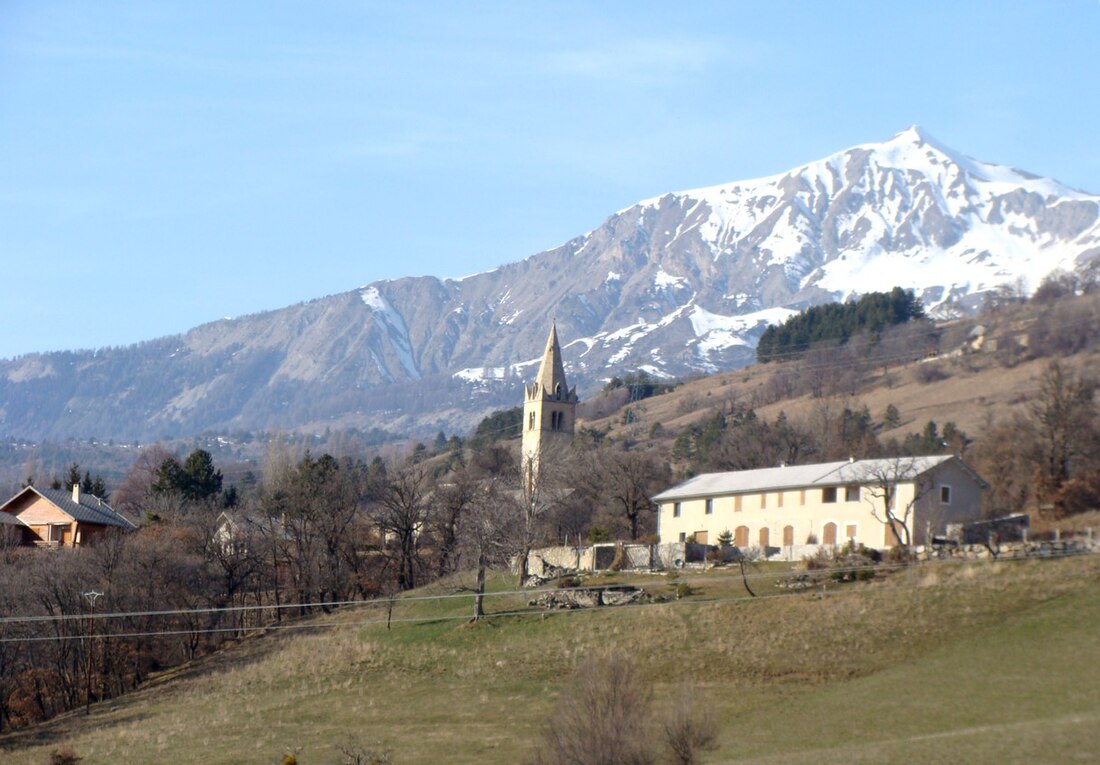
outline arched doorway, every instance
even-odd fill
[[[743,549],[749,546],[749,530],[747,526],[738,526],[735,531],[734,545]]]

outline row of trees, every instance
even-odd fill
[[[912,291],[896,287],[890,293],[869,293],[852,302],[826,304],[809,308],[778,325],[769,326],[760,337],[757,347],[757,361],[766,362],[794,358],[804,353],[814,345],[824,343],[843,344],[858,333],[877,334],[887,327],[925,318],[922,304]]]
[[[896,430],[900,414],[896,407],[889,407],[877,421],[866,406],[858,406],[850,400],[825,399],[806,417],[794,421],[781,411],[771,423],[760,416],[749,406],[733,401],[728,412],[717,412],[699,424],[687,427],[677,436],[672,449],[673,459],[684,464],[689,473],[740,470],[846,459],[850,457],[867,458],[906,455],[963,454],[970,442],[969,437],[952,422],[946,422],[941,431],[936,421],[929,421],[920,432],[898,436]]]
[[[118,507],[143,521],[137,532],[112,536],[91,548],[53,553],[7,547],[0,556],[0,609],[23,618],[0,622],[0,726],[26,724],[135,687],[152,672],[209,651],[244,631],[345,602],[393,594],[458,571],[472,571],[476,600],[471,617],[481,614],[486,572],[547,541],[579,538],[596,528],[605,536],[640,538],[655,528],[649,496],[668,484],[668,465],[651,453],[595,445],[548,462],[536,494],[523,491],[514,443],[492,442],[479,449],[413,450],[407,458],[389,463],[272,449],[258,481],[228,488],[209,454],[199,449],[183,458],[150,448],[134,464],[116,493]],[[98,597],[93,606],[81,593],[100,592]]]
[[[1095,402],[1096,380],[1067,368],[1062,362],[1051,362],[1040,378],[1037,393],[1025,411],[987,423],[983,435],[974,448],[974,465],[991,485],[986,500],[987,511],[993,516],[1033,509],[1059,518],[1100,507],[1100,413]]]

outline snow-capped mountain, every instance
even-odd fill
[[[780,175],[671,194],[644,201],[612,215],[597,229],[556,248],[482,274],[459,279],[413,278],[382,282],[280,310],[205,325],[179,336],[108,351],[33,355],[0,364],[0,432],[36,437],[69,435],[140,439],[212,429],[305,428],[376,426],[401,431],[464,430],[489,409],[519,402],[519,380],[531,376],[551,319],[556,317],[570,376],[585,393],[613,374],[640,369],[665,377],[732,368],[748,363],[762,329],[807,306],[898,286],[915,289],[931,313],[945,316],[972,310],[986,292],[1022,280],[1033,288],[1054,269],[1071,270],[1100,255],[1100,198],[1012,168],[979,162],[943,146],[914,126],[883,143],[861,145]]]

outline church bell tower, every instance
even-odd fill
[[[525,385],[522,440],[522,462],[526,492],[532,496],[537,486],[540,462],[546,460],[555,451],[566,447],[572,443],[575,428],[577,399],[575,388],[571,389],[567,385],[555,322],[551,328],[537,376],[531,385]]]

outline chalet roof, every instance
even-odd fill
[[[884,471],[894,471],[903,480],[910,480],[956,458],[952,455],[894,458],[836,462],[702,474],[681,483],[653,497],[657,502],[679,499],[804,488],[818,486],[838,486],[856,483],[868,483],[871,476]],[[963,466],[977,481],[982,482],[973,472]]]
[[[79,502],[74,502],[71,493],[62,490],[42,489],[29,485],[0,507],[0,512],[31,492],[37,494],[53,504],[60,510],[78,522],[119,527],[130,530],[135,529],[136,526],[97,497],[89,494],[80,494]]]
[[[261,513],[247,511],[235,508],[223,510],[219,518],[219,525],[228,524],[238,529],[247,528],[262,528],[266,523],[270,523],[270,519],[265,515]]]

